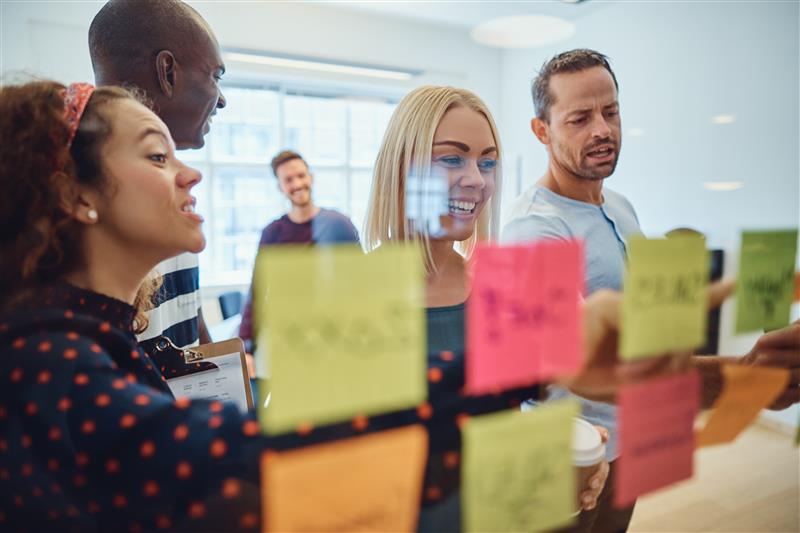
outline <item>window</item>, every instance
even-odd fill
[[[202,286],[249,284],[261,231],[270,222],[288,211],[289,203],[278,190],[269,162],[280,149],[297,150],[307,161],[315,177],[314,199],[317,206],[335,209],[350,217],[360,232],[367,205],[374,161],[387,124],[397,100],[334,94],[310,94],[282,86],[263,88],[229,86],[223,88],[228,105],[215,116],[203,150],[180,152],[179,157],[203,173],[203,181],[193,190],[198,199],[197,209],[205,219],[206,248],[200,257]]]

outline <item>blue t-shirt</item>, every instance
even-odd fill
[[[506,244],[528,242],[544,238],[567,239],[580,239],[584,241],[586,286],[587,296],[602,287],[621,291],[626,260],[626,240],[629,236],[641,233],[637,216],[630,202],[620,194],[606,188],[603,189],[603,204],[595,205],[565,197],[539,185],[534,185],[517,198],[512,206],[509,219],[502,232],[501,241]],[[609,429],[609,441],[607,445],[607,460],[614,460],[617,456],[617,418],[616,407],[605,403],[586,400],[558,387],[551,387],[548,401],[573,396],[581,401],[583,418],[592,423]]]

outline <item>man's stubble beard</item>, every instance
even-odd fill
[[[612,176],[616,168],[621,150],[621,141],[616,143],[615,142],[616,152],[610,171],[608,173],[602,172],[602,174],[583,168],[580,164],[583,160],[580,155],[578,165],[572,164],[571,160],[567,165],[564,159],[558,154],[568,153],[568,151],[563,149],[563,145],[557,142],[558,151],[554,153],[554,157],[559,165],[564,168],[574,176],[579,179],[587,181],[600,181]]]

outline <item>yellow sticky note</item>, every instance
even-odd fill
[[[270,532],[343,532],[358,531],[381,532],[416,532],[421,490],[427,453],[427,432],[420,425],[393,430],[282,453],[266,452],[262,457],[262,495],[263,511],[262,530]]]
[[[696,236],[677,236],[666,239],[649,239],[642,237],[631,238],[627,245],[628,255],[628,269],[625,277],[622,309],[621,344],[620,353],[623,359],[631,360],[660,354],[667,351],[690,349],[705,344],[707,317],[707,295],[709,272],[709,262],[704,238]]]
[[[696,442],[698,447],[707,446],[731,442],[758,416],[759,412],[777,399],[785,389],[789,381],[790,375],[787,369],[729,364],[722,367],[724,379],[723,389],[715,404],[707,423],[697,436]]]
[[[571,523],[576,499],[575,475],[571,455],[571,441],[574,416],[578,415],[578,404],[570,400],[540,406],[530,412],[508,411],[469,419],[463,429],[462,500],[463,531],[468,532],[522,532],[543,531]]]
[[[266,338],[270,377],[270,403],[258,413],[264,430],[272,434],[285,432],[301,426],[326,424],[346,420],[358,415],[368,415],[411,407],[423,402],[427,394],[424,301],[424,275],[418,249],[406,246],[383,248],[367,255],[350,245],[311,248],[277,247],[270,249],[257,274],[270,281],[259,338]]]

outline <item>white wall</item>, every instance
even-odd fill
[[[463,31],[314,4],[223,1],[209,2],[190,2],[212,26],[223,48],[240,48],[402,68],[422,70],[424,74],[408,83],[392,82],[390,89],[401,94],[414,86],[425,83],[453,84],[473,90],[482,96],[495,112],[499,107],[501,52],[477,45]],[[92,79],[87,40],[88,26],[103,2],[1,2],[2,30],[0,37],[0,70],[6,82],[9,73],[25,71],[64,82]],[[231,65],[225,78],[249,75],[238,65]]]
[[[623,146],[619,166],[606,185],[626,195],[636,208],[645,233],[658,235],[676,226],[692,226],[707,234],[710,246],[727,250],[727,273],[736,273],[739,232],[744,228],[797,227],[800,222],[800,107],[799,3],[755,2],[616,2],[576,20],[576,37],[544,50],[508,51],[503,54],[500,127],[511,168],[521,159],[522,188],[538,180],[547,165],[546,152],[528,129],[533,112],[529,82],[544,61],[561,51],[581,47],[592,48],[609,55],[619,82],[623,135]],[[746,353],[759,335],[733,335],[734,300],[723,306],[720,352],[732,354]],[[730,192],[712,192],[702,189],[702,181],[743,181],[744,188]],[[776,415],[784,422],[796,425],[800,410],[796,407]],[[711,124],[711,116],[735,113],[737,122],[727,125]],[[645,133],[637,138],[625,133],[632,128],[640,128]],[[508,189],[504,201],[514,196]],[[793,319],[800,314],[794,305]]]
[[[641,138],[623,134],[623,148],[619,166],[607,184],[632,199],[646,233],[659,233],[678,225],[691,225],[705,232],[714,246],[737,244],[739,228],[797,226],[800,194],[798,68],[798,3],[629,2],[612,4],[577,20],[577,36],[557,46],[533,51],[508,51],[503,54],[501,125],[508,156],[523,155],[524,184],[532,183],[543,173],[547,156],[528,128],[533,111],[529,90],[531,79],[543,62],[559,51],[586,46],[609,54],[619,81],[623,130],[638,127],[645,131]],[[726,193],[704,191],[700,183],[711,180],[744,181],[745,188]],[[738,119],[732,125],[714,125],[709,118],[722,113],[734,113]]]

